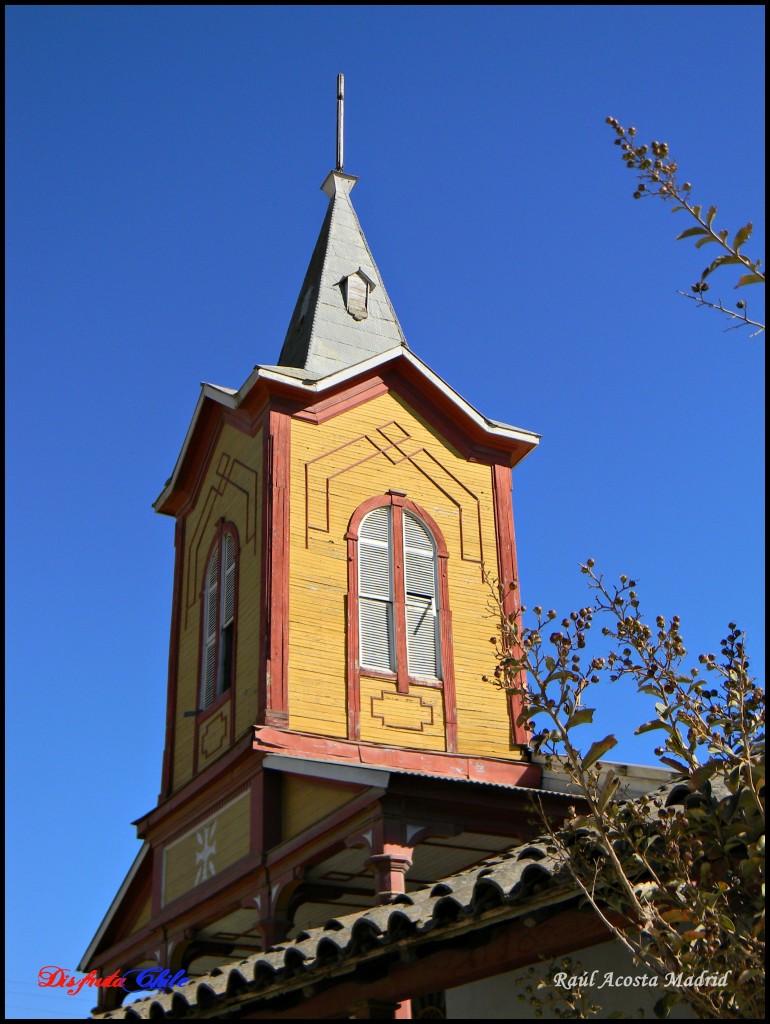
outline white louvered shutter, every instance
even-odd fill
[[[404,551],[405,605],[408,671],[410,675],[434,678],[440,678],[437,584],[435,546],[428,530],[414,515],[403,512]]]
[[[219,545],[213,552],[209,562],[204,593],[204,627],[203,676],[201,683],[201,707],[206,708],[214,701],[216,690],[217,652],[217,622],[219,578]]]
[[[385,505],[374,510],[365,517],[361,524],[359,535],[359,626],[360,665],[390,672],[395,670],[393,618],[393,604],[390,509]]]

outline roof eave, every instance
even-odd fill
[[[411,351],[402,346],[396,346],[391,349],[319,379],[308,378],[300,379],[276,366],[257,365],[240,389],[236,391],[204,383],[173,472],[153,506],[156,511],[164,513],[164,507],[173,493],[204,406],[208,400],[230,409],[237,409],[259,381],[280,386],[297,395],[317,396],[348,381],[400,360],[404,360],[436,388],[480,430],[492,440],[506,444],[515,444],[525,451],[517,461],[522,461],[539,443],[541,435],[485,417],[461,396],[425,363]]]

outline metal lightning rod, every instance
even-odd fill
[[[337,149],[336,170],[342,172],[344,168],[344,74],[338,74],[337,79]]]

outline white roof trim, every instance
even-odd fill
[[[229,408],[237,408],[259,380],[278,382],[300,393],[315,395],[322,393],[328,389],[398,358],[405,359],[433,384],[459,409],[488,434],[501,439],[519,441],[535,446],[539,443],[541,435],[484,417],[420,359],[400,344],[385,352],[317,380],[301,380],[282,372],[280,367],[256,366],[242,386],[237,392],[209,384],[204,384],[172,474],[153,507],[157,509],[171,493],[189,445],[205,399],[209,398]]]
[[[156,509],[165,500],[175,483],[189,446],[201,411],[205,400],[208,397],[229,408],[237,408],[238,403],[238,392],[202,382],[201,391],[194,412],[171,476],[164,486],[163,490],[152,506]]]
[[[87,969],[86,965],[96,950],[107,929],[111,923],[120,903],[126,894],[133,880],[150,849],[150,843],[145,840],[130,869],[112,902],[98,930],[76,969],[80,972],[85,972]]]
[[[390,772],[367,766],[353,766],[277,754],[267,754],[262,761],[262,767],[288,773],[333,781],[345,782],[385,789],[389,783]]]

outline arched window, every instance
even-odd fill
[[[363,518],[359,532],[359,634],[361,667],[394,672],[397,668],[397,631],[404,630],[406,644],[407,674],[414,677],[441,678],[439,623],[439,599],[435,542],[427,526],[414,513],[404,510],[395,518],[392,505],[377,507]]]
[[[431,515],[400,492],[394,491],[367,500],[353,513],[346,536],[348,544],[347,686],[348,694],[348,739],[360,739],[361,726],[361,676],[393,678],[398,693],[408,695],[411,686],[443,689],[447,751],[457,750],[457,725],[447,567],[448,551],[443,535]]]
[[[200,709],[205,710],[220,696],[230,688],[232,681],[235,614],[236,566],[236,538],[231,530],[223,526],[209,557],[204,576]]]

